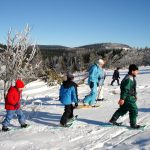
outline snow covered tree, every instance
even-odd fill
[[[2,48],[0,49],[4,52],[0,53],[0,79],[4,81],[4,98],[5,96],[7,91],[10,85],[17,79],[22,79],[27,77],[28,78],[32,77],[33,73],[33,67],[31,63],[36,51],[36,46],[31,43],[30,34],[30,27],[27,25],[22,32],[12,32],[12,29],[10,29],[9,33],[8,31],[6,48]]]

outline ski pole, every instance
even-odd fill
[[[96,102],[98,99],[100,94],[105,80],[106,76],[105,76],[101,86],[99,84],[99,87],[97,99]]]

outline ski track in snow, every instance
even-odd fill
[[[91,150],[104,147],[104,148],[111,149],[116,147],[120,144],[133,137],[144,131],[140,130],[129,129],[126,127],[121,126],[121,127],[114,126],[110,127],[105,127],[105,126],[103,127],[99,127],[99,128],[94,130],[94,129],[90,132],[86,133],[86,139],[89,139],[88,143],[91,143],[85,146],[84,149],[87,150],[91,149]],[[144,122],[148,122],[149,123],[150,118],[149,114],[148,116],[145,116],[141,118],[140,117],[138,123]],[[80,140],[84,143],[84,139],[82,139],[80,138],[85,138],[85,136],[81,136],[81,135],[75,138],[70,140],[70,142],[75,141],[79,139]],[[147,125],[149,125],[148,123]],[[147,126],[146,128],[148,128]],[[144,130],[146,130],[145,128]]]
[[[110,86],[111,77],[106,79],[106,85],[105,87],[106,95],[105,95],[108,100],[102,102],[98,102],[103,106],[96,109],[83,109],[75,110],[75,114],[77,113],[79,116],[78,120],[69,128],[64,128],[59,126],[59,120],[62,114],[64,109],[57,99],[58,97],[59,86],[47,88],[46,84],[40,81],[34,81],[33,83],[29,83],[26,87],[26,89],[23,94],[25,99],[34,102],[39,102],[35,104],[31,103],[27,104],[24,108],[28,123],[32,125],[25,129],[19,129],[19,125],[17,119],[13,119],[12,124],[15,126],[12,126],[12,131],[6,132],[0,132],[0,149],[10,150],[65,150],[69,149],[78,150],[102,150],[115,149],[126,144],[130,143],[133,149],[131,141],[142,133],[150,132],[150,102],[146,98],[149,94],[150,87],[149,78],[148,74],[143,76],[146,77],[146,83],[144,83],[145,80],[141,74],[139,77],[140,84],[137,86],[138,94],[143,96],[138,100],[139,110],[139,115],[137,119],[138,123],[147,125],[144,131],[140,130],[134,130],[127,128],[129,125],[129,118],[128,114],[121,118],[121,122],[123,122],[123,126],[119,127],[115,126],[107,126],[107,122],[118,107],[117,102],[119,98],[119,87],[114,85],[115,86]],[[84,85],[79,86],[79,98],[83,99],[85,95],[89,93],[89,89],[88,86],[83,84]],[[0,121],[2,121],[5,110],[1,109]],[[2,109],[3,104],[0,106]],[[42,105],[39,105],[41,101]],[[28,99],[25,98],[28,96]],[[18,141],[15,143],[14,141]]]
[[[115,136],[108,141],[107,140],[106,146],[107,144],[110,145],[112,146],[109,146],[109,149],[115,148],[116,146],[122,143],[128,139],[133,137],[134,136],[138,134],[141,134],[139,133],[146,131],[146,128],[149,128],[147,127],[145,127],[144,131],[140,130],[142,129],[137,130],[131,129],[122,129],[124,130],[121,135],[122,136]],[[149,123],[150,117],[149,115],[138,119],[138,122],[139,124],[143,122],[147,122],[148,123],[147,126],[149,126],[150,121]],[[119,127],[117,128],[121,128],[123,127]]]

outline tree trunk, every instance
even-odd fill
[[[4,100],[6,97],[6,88],[7,90],[6,85],[6,81],[4,81]]]

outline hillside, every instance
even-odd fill
[[[124,67],[128,65],[128,64],[135,63],[138,65],[148,65],[150,64],[150,60],[148,59],[150,56],[150,49],[142,49],[138,50],[131,47],[125,44],[115,43],[96,43],[98,44],[93,44],[81,46],[73,48],[71,48],[63,46],[48,46],[39,45],[39,49],[40,49],[44,59],[48,59],[50,63],[55,69],[60,71],[71,70],[79,70],[86,69],[90,64],[94,63],[97,58],[102,58],[106,60],[107,61],[106,68]]]
[[[64,46],[58,45],[39,45],[37,46],[41,49],[53,50],[58,49],[63,49],[61,50],[67,49],[74,50],[74,49],[78,50],[78,48],[81,49],[82,47],[82,50],[87,49],[131,49],[133,48],[129,46],[124,44],[116,43],[98,43],[96,44],[92,44],[76,47],[72,48]]]
[[[96,44],[92,44],[79,47],[79,48],[92,49],[123,49],[126,50],[131,49],[133,48],[129,46],[124,44],[116,43],[100,43]]]
[[[51,50],[60,49],[64,49],[69,48],[64,46],[58,45],[36,45],[41,49]]]

